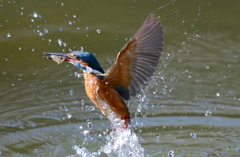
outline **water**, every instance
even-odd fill
[[[106,144],[103,144],[99,149],[94,151],[95,152],[89,152],[87,148],[82,146],[74,145],[72,149],[76,151],[76,155],[69,155],[69,157],[72,156],[89,156],[93,157],[98,156],[105,154],[108,156],[112,157],[116,156],[123,157],[127,156],[142,157],[144,156],[144,148],[140,145],[139,140],[135,133],[131,132],[131,130],[129,129],[124,129],[119,130],[115,130],[110,132],[103,132],[104,135],[100,134],[99,135],[99,136],[103,136],[106,140]],[[84,130],[83,133],[86,137],[85,139],[91,139],[92,144],[93,143],[97,141],[95,137],[91,137],[91,130]]]
[[[124,153],[133,153],[151,157],[168,156],[237,156],[240,152],[239,136],[240,132],[239,117],[240,105],[239,78],[240,60],[239,31],[240,27],[238,1],[217,2],[213,1],[176,1],[154,13],[161,16],[165,38],[164,54],[149,86],[140,95],[128,102],[132,119],[132,132],[118,133],[113,131],[110,123],[90,101],[85,94],[81,71],[69,64],[63,63],[59,65],[42,57],[44,52],[60,52],[79,51],[83,46],[85,51],[92,52],[106,71],[114,61],[118,52],[126,42],[137,30],[150,12],[170,2],[166,0],[162,1],[124,1],[112,3],[105,1],[95,1],[91,2],[79,1],[60,1],[48,2],[32,1],[27,3],[15,1],[4,1],[0,2],[1,21],[0,26],[0,90],[0,156],[28,157],[33,156],[78,156],[82,153],[103,157]]]

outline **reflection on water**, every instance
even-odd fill
[[[155,13],[161,16],[165,34],[165,43],[164,54],[160,60],[160,64],[148,88],[138,96],[128,103],[131,112],[133,133],[119,134],[111,130],[110,123],[90,101],[85,94],[82,78],[78,75],[81,71],[70,65],[65,64],[57,65],[42,58],[43,52],[67,52],[71,50],[78,50],[83,46],[85,50],[93,53],[105,69],[109,68],[113,62],[117,53],[138,28],[140,24],[151,11],[169,2],[165,1],[158,2],[132,1],[110,3],[106,1],[97,2],[67,1],[46,2],[34,1],[30,2],[6,1],[0,1],[1,11],[0,38],[1,53],[0,70],[0,152],[1,156],[27,157],[32,156],[78,156],[82,153],[89,153],[96,156],[113,156],[118,153],[137,153],[141,156],[167,156],[238,156],[240,149],[239,141],[240,127],[239,123],[240,117],[239,64],[239,29],[240,24],[236,13],[239,9],[237,3],[222,2],[218,3],[214,1],[184,3],[177,1]],[[122,143],[116,142],[127,141],[128,147]]]

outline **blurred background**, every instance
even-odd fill
[[[66,156],[75,155],[76,151],[71,148],[75,145],[85,146],[91,152],[99,150],[106,140],[102,133],[111,130],[110,123],[92,103],[86,96],[82,78],[76,76],[81,70],[67,63],[58,65],[54,62],[43,58],[43,52],[68,52],[83,49],[94,54],[105,71],[110,67],[122,47],[138,29],[149,14],[158,8],[154,13],[161,17],[164,32],[165,42],[164,52],[149,87],[128,103],[133,120],[133,129],[139,138],[139,142],[145,151],[145,156],[155,157],[162,156],[168,156],[169,151],[173,150],[176,156],[237,156],[240,152],[240,92],[239,88],[240,84],[240,28],[240,1],[222,1],[210,0],[206,1],[176,0],[141,0],[103,1],[66,0],[44,1],[35,0],[25,1],[0,0],[0,152],[0,156],[24,157],[41,156]],[[84,132],[88,129],[91,122],[93,131],[87,136]],[[103,152],[100,156],[107,156]]]

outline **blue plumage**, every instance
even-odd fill
[[[104,73],[104,71],[95,57],[91,53],[82,51],[73,51],[72,54],[73,54],[77,57],[75,58],[81,60],[84,62],[88,63],[88,65],[89,67],[102,73]],[[74,65],[78,67],[84,69],[82,70],[86,70],[86,67],[81,67],[83,66],[79,63],[75,62],[73,62]]]

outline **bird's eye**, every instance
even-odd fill
[[[77,61],[78,60],[80,60],[82,59],[78,56],[76,56]]]

